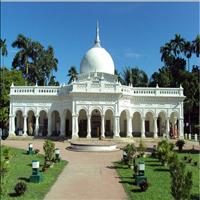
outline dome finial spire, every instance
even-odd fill
[[[99,32],[99,24],[97,19],[96,33],[95,44],[96,47],[101,47],[100,43]]]

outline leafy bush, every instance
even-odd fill
[[[149,186],[147,181],[143,180],[143,181],[139,183],[140,188],[142,192],[146,191],[148,189],[148,185]]]
[[[3,156],[5,160],[10,160],[13,155],[11,149],[9,147],[5,147],[3,150]]]
[[[175,156],[174,155],[173,148],[174,150],[174,145],[173,143],[169,143],[165,140],[163,140],[158,143],[157,152],[157,156],[161,163],[164,165],[168,163],[171,157]]]
[[[14,187],[17,196],[20,196],[24,194],[27,189],[27,186],[25,182],[18,182],[15,187],[15,189]]]
[[[174,161],[170,166],[170,172],[172,180],[171,185],[171,193],[175,200],[186,200],[190,199],[191,194],[192,182],[192,172],[185,172],[185,164],[181,162],[177,159],[178,160],[174,160]]]
[[[133,157],[136,152],[136,148],[134,144],[130,144],[126,145],[123,149],[124,152],[126,152],[126,158],[128,163],[125,164],[127,164],[131,162]]]
[[[184,144],[185,146],[185,141],[183,140],[177,140],[175,145],[177,146],[180,152],[182,151]]]
[[[140,155],[144,155],[146,148],[146,146],[142,140],[141,139],[138,147],[138,150],[140,154]]]
[[[0,187],[0,194],[4,195],[3,196],[7,193],[6,180],[7,175],[9,170],[9,162],[8,164],[7,160],[0,159],[0,178],[1,182]]]
[[[45,153],[45,157],[44,166],[47,167],[51,166],[52,163],[54,158],[54,153],[55,143],[49,140],[46,140],[43,145],[43,148]]]

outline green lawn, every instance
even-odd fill
[[[40,169],[42,168],[41,164],[42,165],[44,161],[44,156],[39,154],[37,155],[27,155],[25,150],[11,148],[13,153],[16,154],[11,158],[10,163],[10,168],[8,173],[7,182],[7,189],[8,193],[7,196],[3,197],[4,200],[12,200],[16,199],[25,200],[42,200],[56,180],[58,176],[66,165],[67,161],[62,160],[61,162],[54,164],[54,166],[44,173],[42,171],[43,181],[44,182],[38,183],[31,183],[27,181],[32,173],[32,160],[39,160],[40,162]],[[27,190],[23,196],[17,197],[10,196],[10,194],[15,193],[14,188],[17,182],[21,181],[19,180],[24,180],[27,184]]]
[[[173,198],[170,193],[170,189],[171,181],[170,174],[167,166],[162,166],[158,160],[154,158],[148,157],[144,158],[142,158],[144,160],[146,169],[145,170],[145,174],[147,178],[149,185],[149,189],[145,192],[140,192],[140,188],[134,185],[133,184],[133,174],[132,170],[125,165],[124,165],[120,162],[115,163],[115,167],[122,181],[118,180],[123,184],[125,190],[129,197],[129,199],[138,200],[173,200]],[[186,165],[186,169],[193,172],[193,176],[192,177],[193,181],[192,194],[192,200],[199,200],[199,171],[198,166],[194,166],[191,164],[187,163]],[[194,160],[198,161],[199,159],[199,155],[197,154],[189,154],[192,158]],[[181,159],[188,154],[183,153],[179,153],[178,155]],[[139,158],[135,161],[138,162],[141,158],[139,159]]]

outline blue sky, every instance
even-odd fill
[[[13,3],[5,2],[1,4],[1,38],[7,38],[8,54],[4,62],[6,66],[10,67],[14,56],[17,50],[11,47],[12,42],[14,41],[19,33],[38,41],[46,47],[51,44],[54,48],[55,54],[59,61],[58,66],[58,70],[55,74],[57,79],[62,83],[68,81],[67,72],[71,65],[75,65],[79,71],[81,60],[87,50],[93,46],[95,35],[96,21],[99,20],[100,28],[100,37],[102,46],[112,55],[116,69],[122,73],[124,66],[137,66],[145,71],[149,77],[163,65],[160,60],[160,47],[173,38],[177,32],[187,40],[193,40],[199,32],[199,3],[191,3],[187,2],[181,3],[161,3],[157,2],[149,3],[145,2],[141,3],[134,2],[128,3],[96,3],[71,3],[67,2],[61,3]],[[191,59],[191,65],[197,63],[197,58]]]

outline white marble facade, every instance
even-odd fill
[[[77,80],[68,85],[54,86],[16,86],[12,85],[10,89],[10,106],[9,129],[9,134],[14,135],[18,134],[39,136],[65,136],[69,138],[82,137],[114,137],[183,137],[184,129],[183,116],[183,101],[185,97],[183,93],[183,88],[159,88],[158,86],[154,88],[146,87],[139,88],[121,85],[114,74],[114,63],[109,53],[100,45],[99,30],[97,25],[95,45],[86,53],[81,62],[80,73]]]

